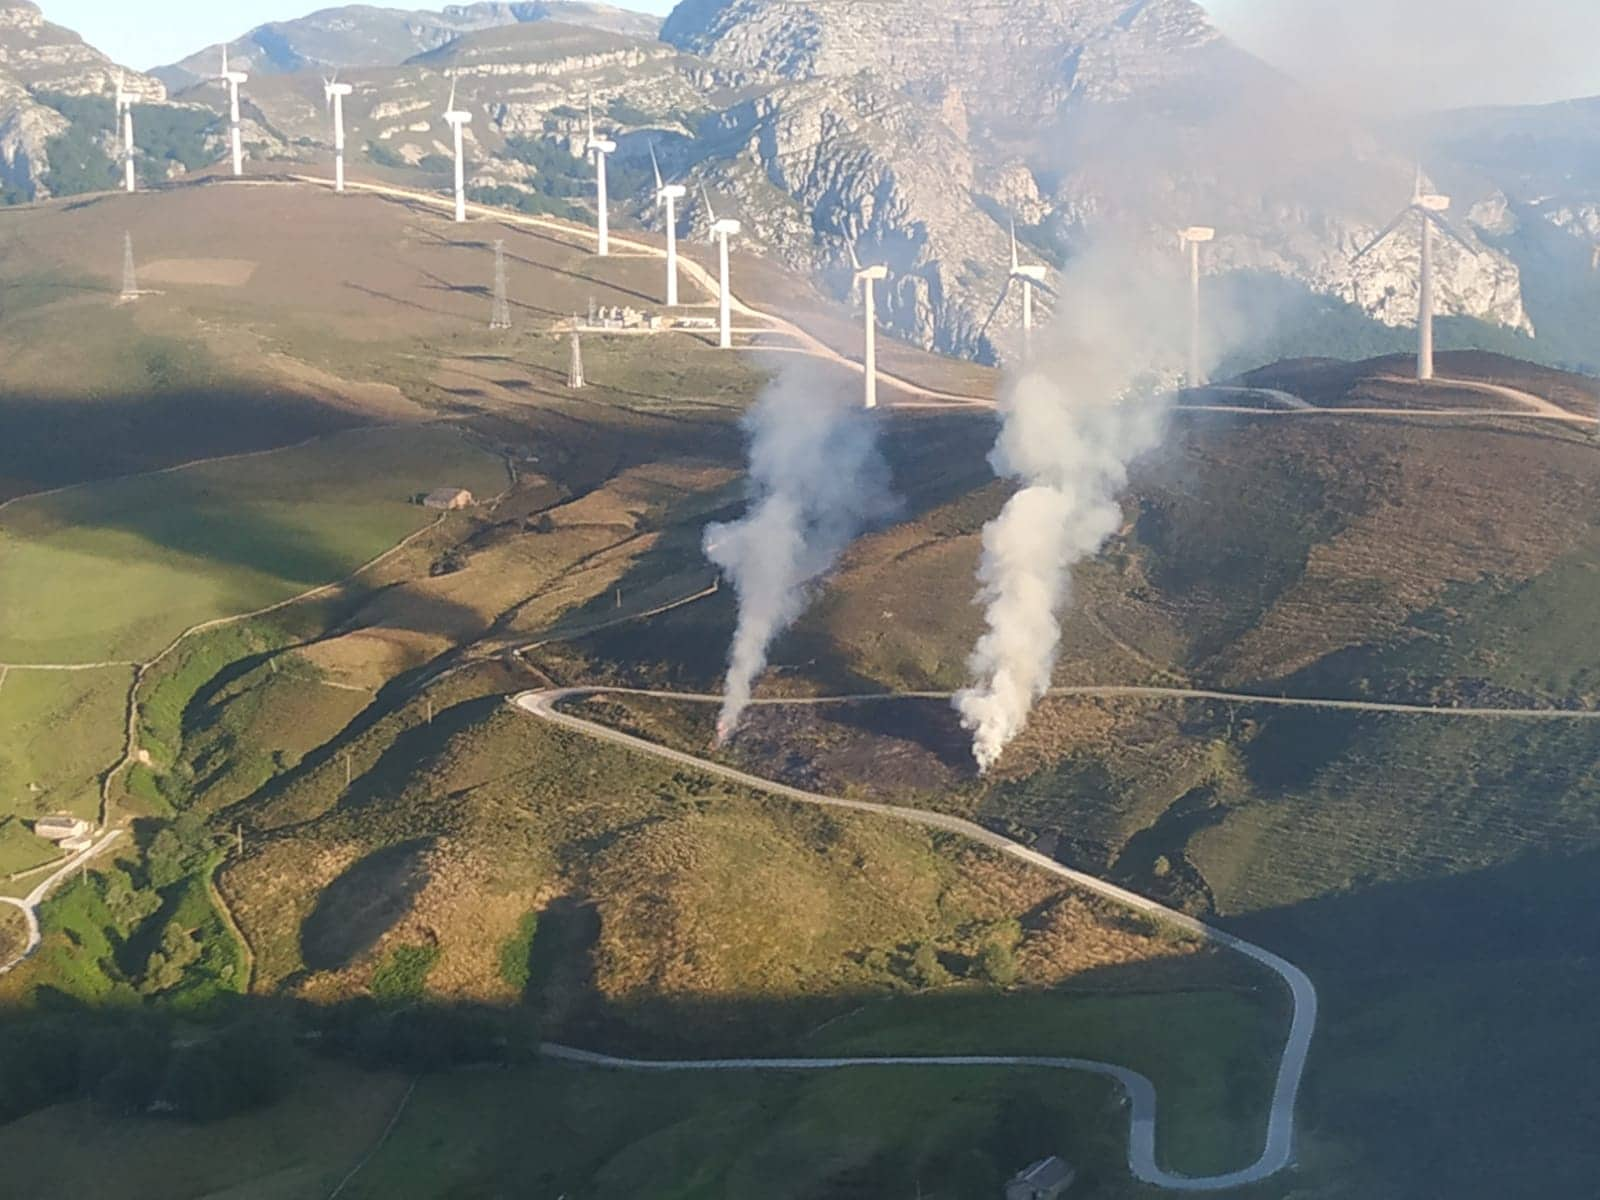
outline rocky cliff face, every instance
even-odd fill
[[[146,101],[164,101],[166,89],[158,79],[120,67],[70,31],[45,21],[39,8],[26,0],[0,0],[0,187],[15,196],[30,197],[43,193],[43,179],[49,168],[48,144],[69,128],[69,119],[37,98],[43,95],[110,96],[120,75],[127,89]]]
[[[766,87],[763,99],[725,115],[721,124],[741,145],[721,158],[759,167],[760,182],[724,170],[724,181],[747,204],[761,206],[767,183],[783,197],[753,220],[786,259],[825,268],[843,260],[845,239],[857,240],[896,268],[886,318],[904,337],[951,352],[986,355],[1013,347],[1018,312],[1003,313],[985,340],[979,328],[1002,283],[1010,217],[1065,251],[1109,230],[1167,245],[1178,227],[1205,222],[1224,230],[1207,269],[1270,273],[1350,302],[1382,321],[1400,325],[1415,320],[1417,240],[1403,236],[1353,268],[1348,259],[1409,196],[1410,166],[1361,130],[1345,126],[1283,79],[1225,42],[1193,0],[877,0],[685,0],[663,26],[663,39]],[[1471,255],[1449,248],[1441,254],[1441,308],[1527,330],[1516,264],[1479,243]],[[1371,179],[1373,187],[1351,189],[1350,177]]]

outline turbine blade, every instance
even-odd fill
[[[1397,215],[1380,233],[1351,259],[1352,263],[1359,262],[1386,240],[1396,231],[1411,214],[1413,209],[1409,206]]]
[[[979,338],[985,337],[996,318],[999,314],[1009,296],[1012,287],[1014,283],[1014,277],[1008,276],[1005,286],[1003,287],[997,300],[980,329]]]
[[[451,112],[455,111],[456,90],[456,80],[452,76],[451,88],[447,105],[447,112]]]
[[[1011,255],[1011,262],[1012,270],[1015,271],[1020,267],[1020,263],[1015,221],[1013,217],[1010,223]]]
[[[1060,300],[1060,292],[1047,282],[1036,280],[1030,281],[1033,287],[1045,293],[1053,299]]]
[[[659,195],[664,188],[664,184],[657,157],[653,140],[650,144],[650,154],[654,175],[656,189],[659,201]]]
[[[708,231],[716,222],[716,215],[706,187],[702,185],[701,189],[704,204],[706,208],[708,216]],[[713,241],[715,237],[714,232],[708,232],[708,238]]]
[[[851,263],[854,270],[858,273],[863,269],[853,242],[848,242],[847,247]]]
[[[1454,241],[1464,250],[1470,254],[1476,255],[1477,251],[1468,242],[1452,223],[1441,214],[1428,210],[1424,210],[1424,217],[1431,222],[1449,238]]]

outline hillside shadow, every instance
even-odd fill
[[[159,500],[146,505],[106,506],[104,497],[88,490],[65,493],[51,500],[51,517],[76,529],[109,529],[133,535],[154,551],[178,555],[198,563],[238,567],[274,577],[287,585],[307,587],[340,579],[360,564],[332,546],[308,537],[305,528],[292,521],[274,516],[255,503],[230,498],[225,484],[210,485],[192,473],[178,471],[161,480]],[[121,553],[110,556],[110,561],[121,561]],[[78,553],[93,553],[80,544]]]
[[[433,839],[421,838],[376,851],[349,867],[322,892],[314,909],[301,924],[299,940],[302,958],[311,971],[343,970],[373,947],[408,911],[430,878],[425,862]]]
[[[287,447],[317,437],[365,426],[372,422],[356,413],[289,392],[231,387],[132,391],[112,400],[97,400],[78,394],[21,393],[0,384],[0,502],[24,493],[165,469],[191,461]]]
[[[1600,1057],[1600,1022],[1594,1021],[1594,997],[1600,989],[1600,849],[1538,854],[1486,869],[1430,880],[1374,884],[1229,920],[1229,928],[1282,950],[1312,974],[1321,992],[1323,1012],[1304,1109],[1306,1128],[1318,1141],[1338,1146],[1360,1172],[1350,1185],[1404,1198],[1586,1195],[1600,1166],[1593,1130],[1600,1125],[1600,1098],[1589,1067]]]

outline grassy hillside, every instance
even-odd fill
[[[505,466],[498,458],[449,429],[415,429],[347,435],[274,455],[101,484],[11,505],[0,520],[0,608],[8,634],[0,639],[0,658],[16,662],[70,662],[150,658],[189,625],[267,605],[338,578],[438,517],[411,499],[446,483],[490,499],[506,487]]]
[[[1165,931],[951,838],[795,808],[542,726],[504,700],[548,680],[716,687],[735,611],[699,553],[700,530],[742,506],[741,412],[772,366],[685,335],[585,339],[590,389],[568,393],[560,319],[599,301],[653,307],[660,263],[640,256],[597,260],[565,228],[453,227],[431,211],[369,197],[262,184],[12,213],[0,341],[17,352],[0,407],[16,436],[0,454],[10,492],[83,484],[0,511],[0,661],[147,659],[193,622],[245,613],[346,574],[432,519],[407,499],[434,484],[462,484],[498,502],[449,518],[358,579],[277,611],[195,633],[136,681],[132,762],[110,789],[124,842],[46,905],[41,954],[0,982],[0,1062],[18,1118],[0,1133],[45,1149],[20,1169],[39,1179],[89,1102],[101,1116],[77,1182],[124,1158],[130,1194],[148,1194],[179,1127],[108,1115],[198,1091],[210,1050],[285,1009],[311,1060],[233,1126],[197,1125],[194,1144],[241,1146],[192,1166],[184,1194],[319,1194],[366,1153],[401,1093],[394,1073],[344,1075],[348,1063],[426,1076],[352,1194],[477,1194],[524,1187],[618,1196],[662,1180],[682,1194],[739,1195],[776,1176],[788,1195],[987,1194],[1027,1159],[1058,1151],[1089,1168],[1102,1195],[1127,1195],[1123,1115],[1099,1083],[1013,1074],[628,1079],[526,1062],[539,1037],[640,1054],[1039,1050],[1128,1062],[1159,1083],[1162,1150],[1180,1170],[1221,1171],[1253,1156],[1285,1012],[1275,984]],[[756,712],[729,760],[809,787],[961,812],[1079,866],[1238,928],[1312,970],[1325,995],[1299,1174],[1262,1195],[1513,1194],[1522,1181],[1570,1195],[1585,1154],[1570,1122],[1587,1093],[1549,1064],[1592,1040],[1581,1014],[1595,953],[1568,918],[1590,907],[1597,727],[1280,711],[1249,704],[1053,698],[991,779],[977,780],[955,716],[939,702]],[[1192,684],[1447,704],[1592,705],[1600,673],[1583,633],[1596,571],[1594,445],[1552,423],[1184,414],[1136,476],[1120,534],[1078,574],[1059,682]],[[959,687],[979,617],[968,602],[981,529],[1007,498],[984,461],[994,430],[985,413],[888,412],[885,440],[905,514],[858,542],[775,653],[769,692]],[[10,671],[0,681],[0,801],[9,815],[95,807],[98,775],[123,756],[131,667],[79,676]],[[1333,407],[1498,405],[1482,395],[1416,391],[1382,363],[1289,363],[1258,379]],[[52,1072],[45,1027],[59,1011],[100,1033],[136,1016],[156,1029],[98,1071]],[[711,713],[670,703],[605,702],[591,709],[664,742],[704,749]],[[1581,379],[1467,356],[1444,370],[1534,391],[1573,411],[1594,402]],[[518,329],[487,330],[493,240],[506,240]],[[937,387],[986,387],[989,374],[902,351],[893,367]],[[132,227],[151,296],[115,308],[123,224]],[[0,826],[0,869],[33,866],[36,841],[16,820]],[[41,349],[77,335],[82,370],[55,372]],[[1514,1147],[1495,1139],[1496,1096],[1519,1104]],[[848,326],[792,284],[810,329]],[[273,452],[121,480],[202,456]],[[561,1134],[529,1150],[527,1112]],[[783,295],[783,276],[750,272],[762,296]],[[488,1059],[504,1072],[435,1073]]]

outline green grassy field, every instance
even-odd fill
[[[592,1199],[641,1196],[681,1198],[753,1196],[841,1200],[922,1193],[926,1200],[963,1200],[998,1193],[1005,1177],[1045,1153],[1068,1152],[1094,1176],[1095,1195],[1114,1200],[1144,1194],[1126,1181],[1124,1119],[1100,1081],[1068,1075],[1022,1072],[879,1070],[813,1076],[654,1077],[612,1075],[557,1067],[425,1081],[391,1139],[347,1191],[357,1197],[526,1194]]]
[[[401,429],[347,434],[307,447],[253,459],[101,484],[14,505],[0,519],[0,658],[16,662],[73,662],[149,658],[190,625],[259,608],[344,575],[435,517],[408,502],[412,495],[449,482],[490,497],[505,487],[504,465],[451,431]]]
[[[0,1127],[0,1158],[6,1165],[7,1187],[30,1197],[124,1198],[128,1200],[195,1200],[226,1195],[241,1200],[292,1200],[328,1194],[379,1137],[407,1088],[406,1079],[320,1065],[309,1073],[293,1097],[260,1113],[199,1127],[157,1118],[108,1119],[88,1103],[59,1106]]]
[[[0,729],[6,732],[0,748],[0,811],[30,817],[61,811],[96,820],[100,804],[96,774],[113,766],[122,754],[127,691],[132,669],[112,668],[74,673],[9,670],[0,686]]]

